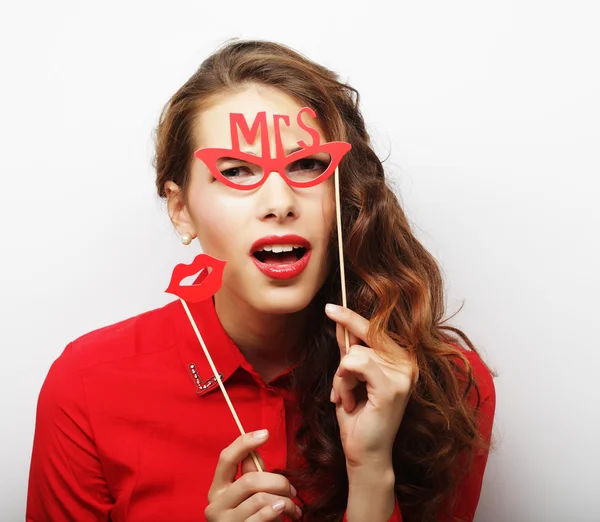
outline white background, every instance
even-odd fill
[[[155,193],[152,166],[152,132],[163,104],[221,42],[233,36],[279,40],[337,71],[361,92],[364,115],[386,165],[419,237],[440,261],[447,281],[449,313],[466,304],[453,323],[465,330],[500,375],[496,382],[498,404],[495,433],[498,451],[490,457],[477,517],[477,522],[600,521],[599,434],[600,396],[597,377],[600,366],[599,271],[600,197],[600,15],[597,2],[511,1],[332,2],[296,1],[146,2],[15,2],[0,9],[1,88],[0,323],[0,520],[8,522],[23,520],[37,396],[49,366],[70,340],[92,329],[115,322],[173,300],[164,292],[174,264],[192,259],[196,252],[181,246]]]

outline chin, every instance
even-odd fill
[[[256,309],[267,314],[292,314],[303,310],[308,307],[317,292],[317,289],[310,289],[300,285],[294,286],[267,289],[247,300]]]

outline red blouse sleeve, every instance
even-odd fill
[[[395,507],[391,517],[388,521],[389,522],[402,522],[402,517],[398,501],[396,497],[395,503]],[[346,513],[344,513],[343,522],[348,522],[347,519]]]
[[[51,367],[45,380],[38,398],[35,430],[29,478],[26,513],[26,522],[76,520],[80,522],[92,522],[109,521],[112,504],[112,499],[106,483],[94,441],[93,433],[88,417],[83,387],[79,373],[74,362],[70,344]]]
[[[398,500],[396,497],[394,511],[391,518],[390,518],[388,522],[402,522],[402,515],[400,509],[399,502],[398,504]]]
[[[453,522],[458,519],[464,522],[473,522],[480,496],[489,451],[485,450],[475,454],[470,469],[458,485],[454,506],[439,518],[439,522]],[[474,378],[478,385],[480,393],[480,406],[478,412],[478,429],[482,437],[488,444],[491,440],[496,401],[495,388],[492,375],[483,362],[473,351],[466,354],[472,366]],[[477,404],[477,394],[473,387],[468,394],[468,402],[474,406]]]

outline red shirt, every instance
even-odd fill
[[[99,521],[126,522],[196,522],[204,520],[207,495],[221,450],[239,436],[239,432],[216,382],[181,303],[176,300],[162,307],[86,334],[68,345],[51,367],[39,395],[28,491],[26,518],[30,522],[74,520],[78,522]],[[296,453],[292,427],[298,412],[293,395],[286,387],[288,371],[266,384],[255,372],[221,326],[211,299],[189,307],[246,431],[268,428],[270,435],[268,442],[259,449],[267,471],[283,467]],[[477,457],[471,476],[461,487],[461,495],[456,514],[471,517],[477,505],[487,454]],[[487,370],[473,352],[465,352],[473,363],[479,383],[483,379],[487,385],[481,429],[489,439],[495,401],[493,384]],[[194,364],[201,380],[199,388],[190,371],[189,364]],[[397,501],[396,510],[390,521],[402,522]]]

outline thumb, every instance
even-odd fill
[[[342,357],[346,354],[346,331],[348,332],[349,342],[348,347],[356,344],[361,345],[361,341],[368,342],[369,324],[368,320],[352,310],[328,302],[325,308],[326,315],[331,319],[336,322],[336,336]]]
[[[258,471],[255,464],[251,454],[249,454],[241,463],[241,474],[243,475],[249,472],[254,472]],[[255,451],[255,453],[262,469],[265,470],[265,465],[263,460],[259,453]]]

